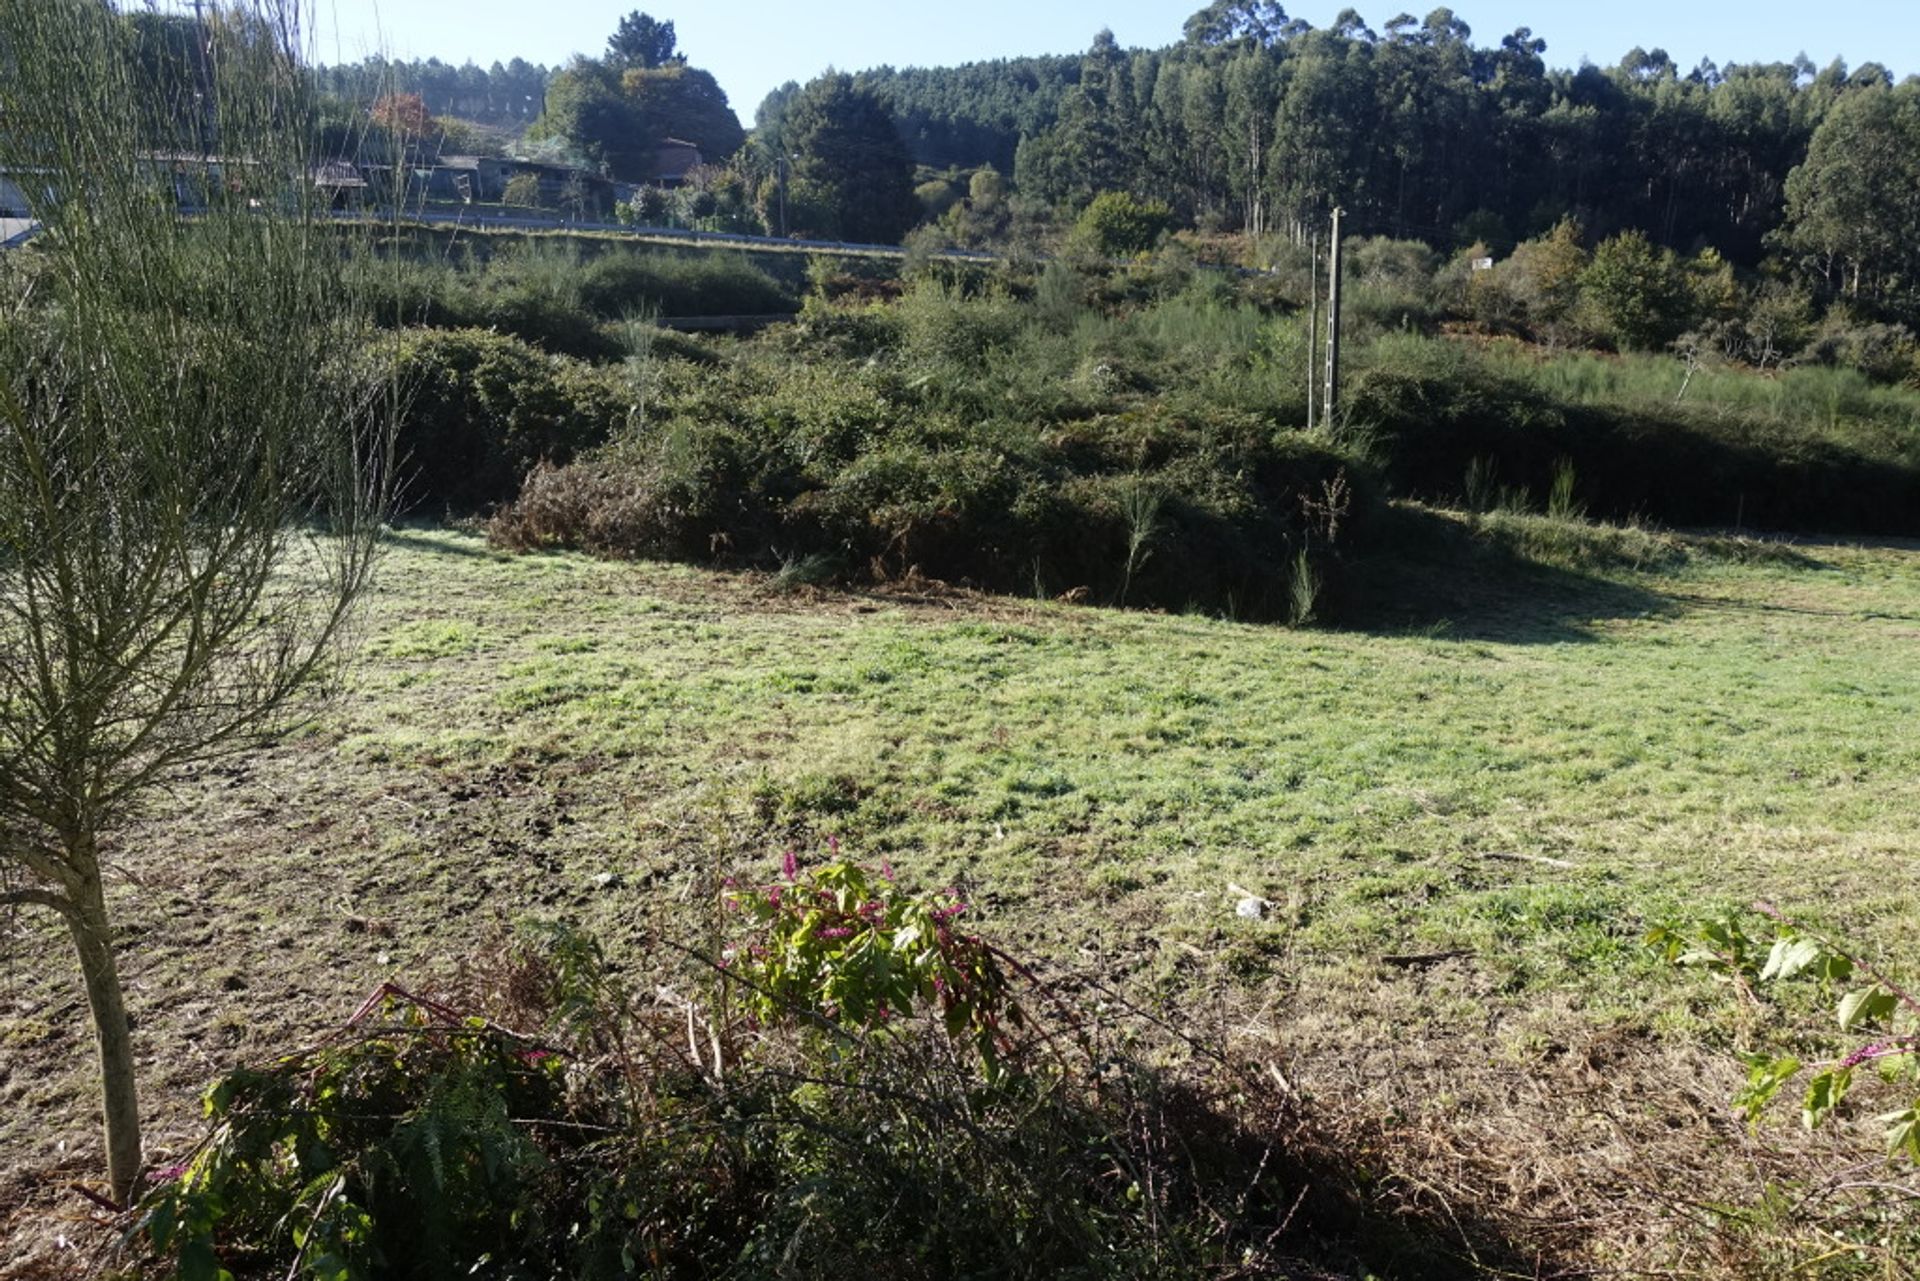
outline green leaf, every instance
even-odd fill
[[[1757,1122],[1760,1114],[1779,1092],[1781,1088],[1801,1070],[1801,1061],[1788,1055],[1776,1058],[1763,1055],[1745,1056],[1749,1069],[1747,1085],[1734,1097],[1734,1103],[1745,1115],[1750,1122]]]
[[[304,1271],[308,1281],[351,1281],[352,1267],[348,1260],[341,1255],[329,1252],[312,1257],[307,1260]]]
[[[164,1253],[169,1248],[178,1220],[176,1195],[169,1194],[162,1197],[148,1215],[143,1225],[149,1234],[155,1249]]]
[[[1888,1083],[1895,1083],[1915,1073],[1916,1069],[1920,1067],[1920,1059],[1910,1052],[1890,1055],[1874,1062],[1875,1071]]]
[[[202,1237],[183,1242],[178,1261],[177,1281],[233,1281],[232,1274],[221,1266],[209,1239]]]
[[[1879,1119],[1887,1125],[1888,1152],[1891,1158],[1904,1157],[1920,1164],[1920,1104],[1903,1112],[1886,1114]]]
[[[1776,942],[1759,976],[1762,981],[1790,979],[1821,961],[1827,951],[1815,940],[1788,935],[1781,938]]]
[[[1842,1031],[1851,1031],[1860,1026],[1870,1026],[1888,1020],[1899,1008],[1898,1000],[1893,994],[1877,985],[1848,994],[1839,1004],[1838,1017]]]
[[[1808,1129],[1816,1128],[1839,1104],[1849,1091],[1853,1069],[1837,1069],[1821,1073],[1811,1080],[1803,1107],[1803,1121]]]

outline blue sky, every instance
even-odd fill
[[[314,0],[319,15],[318,54],[325,61],[355,58],[380,47],[393,54],[487,63],[519,56],[545,64],[601,49],[620,15],[637,6],[675,24],[683,52],[716,75],[745,123],[768,90],[789,79],[805,80],[831,65],[849,71],[876,65],[943,65],[998,56],[1082,51],[1104,25],[1126,46],[1161,46],[1177,40],[1184,20],[1205,0],[943,0],[933,3],[845,0],[825,5],[782,0]],[[1613,63],[1634,46],[1663,47],[1684,68],[1708,56],[1719,62],[1791,59],[1803,51],[1816,63],[1881,61],[1900,76],[1920,73],[1920,6],[1913,0],[1841,0],[1825,5],[1796,0],[1463,0],[1452,7],[1484,45],[1524,24],[1549,43],[1548,64]],[[1290,15],[1323,27],[1346,5],[1336,0],[1286,5]],[[1364,2],[1352,5],[1377,29],[1404,7]],[[1433,6],[1422,0],[1403,9],[1421,16]]]

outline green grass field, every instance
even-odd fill
[[[1735,1045],[1786,1036],[1800,1010],[1743,1015],[1725,989],[1663,967],[1640,944],[1651,923],[1767,898],[1912,973],[1920,972],[1920,546],[1800,544],[1790,549],[1642,534],[1592,535],[1622,555],[1580,555],[1482,585],[1457,617],[1409,571],[1407,620],[1371,631],[1316,631],[1099,610],[946,591],[775,594],[766,578],[559,555],[506,557],[465,533],[420,528],[396,536],[339,704],[306,735],[189,781],[119,847],[115,897],[155,1147],[180,1151],[195,1135],[194,1093],[218,1070],[319,1035],[383,978],[444,975],[502,921],[529,914],[576,917],[624,946],[662,930],[697,937],[707,888],[721,871],[770,871],[786,844],[890,860],[911,886],[964,885],[981,906],[979,927],[1050,972],[1093,970],[1194,1028],[1250,1046],[1356,1140],[1354,1159],[1409,1197],[1544,1224],[1597,1260],[1700,1274],[1791,1266],[1834,1247],[1758,1210],[1767,1179],[1872,1158],[1871,1098],[1855,1124],[1803,1140],[1786,1119],[1750,1138],[1723,1106],[1738,1078]],[[50,1167],[85,1174],[96,1146],[89,1036],[65,941],[22,918],[0,996],[0,1166],[29,1210]],[[1803,1275],[1878,1275],[1886,1247],[1842,1248]],[[1491,533],[1537,550],[1559,535],[1545,521],[1496,516]],[[1235,915],[1247,895],[1269,900],[1262,920]]]

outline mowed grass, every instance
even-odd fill
[[[1742,1134],[1719,1107],[1738,1072],[1728,1050],[1759,1032],[1712,983],[1665,969],[1640,944],[1650,923],[1764,900],[1844,934],[1897,969],[1920,970],[1920,546],[1815,545],[1753,556],[1704,541],[1658,539],[1657,569],[1541,570],[1491,589],[1472,616],[1377,631],[1304,631],[945,592],[775,594],[765,578],[560,555],[502,556],[470,534],[417,528],[395,537],[339,702],[307,733],[185,783],[118,850],[126,876],[114,890],[157,1147],[179,1149],[193,1137],[193,1093],[219,1069],[321,1034],[379,980],[443,974],[509,919],[530,914],[580,919],[626,947],[664,932],[698,938],[717,875],[770,874],[786,844],[817,858],[832,835],[856,858],[889,859],[909,885],[965,887],[980,927],[1053,974],[1093,973],[1187,1022],[1256,1044],[1312,1095],[1374,1108],[1390,1133],[1452,1125],[1487,1136],[1559,1127],[1543,1151],[1588,1151],[1587,1185],[1621,1162],[1619,1129],[1566,1116],[1566,1083],[1687,1064],[1685,1149],[1719,1172]],[[87,1030],[64,939],[22,917],[0,1006],[0,1163],[25,1179],[84,1172],[95,1145]],[[1661,1106],[1635,1094],[1624,1113],[1655,1124]],[[1268,900],[1261,920],[1235,914],[1246,896]],[[1636,1260],[1665,1258],[1658,1232]]]
[[[1303,631],[976,598],[779,597],[752,581],[558,556],[504,560],[455,535],[433,535],[392,559],[353,703],[334,728],[342,762],[375,772],[469,768],[518,759],[619,781],[619,805],[568,842],[612,860],[650,855],[643,824],[602,825],[636,811],[652,820],[742,804],[795,840],[831,835],[929,885],[962,878],[993,904],[1006,927],[1077,942],[1128,919],[1174,939],[1217,934],[1230,881],[1280,905],[1254,936],[1320,955],[1480,947],[1508,990],[1575,979],[1614,992],[1595,967],[1635,956],[1634,929],[1653,916],[1762,898],[1867,935],[1915,907],[1920,759],[1920,559],[1905,549],[1808,548],[1803,565],[1706,563],[1636,581],[1649,607],[1632,617],[1581,617],[1579,597],[1507,601],[1506,640],[1455,639],[1446,623],[1403,635]]]

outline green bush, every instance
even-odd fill
[[[1352,240],[1346,245],[1344,311],[1347,339],[1357,343],[1378,334],[1412,329],[1426,332],[1439,318],[1433,284],[1437,263],[1434,253],[1420,242],[1375,237]]]
[[[906,360],[927,371],[963,370],[977,373],[996,365],[1017,339],[1026,317],[1006,296],[996,293],[973,298],[936,280],[922,280],[902,298],[895,311],[900,323],[900,352]]]
[[[567,463],[578,451],[605,440],[628,419],[635,403],[634,391],[617,372],[545,353],[507,336],[476,330],[413,330],[403,336],[399,353],[400,377],[407,401],[397,445],[404,498],[412,504],[470,511],[513,498],[526,474],[541,462]]]
[[[516,250],[499,251],[478,262],[424,261],[408,257],[380,264],[370,283],[380,296],[377,314],[390,324],[451,329],[494,329],[554,353],[591,361],[619,360],[624,351],[609,325],[635,315],[690,317],[729,315],[787,315],[797,308],[793,292],[737,254],[636,253],[623,247],[586,258],[578,248],[532,241]]]
[[[1655,248],[1639,231],[1626,231],[1597,246],[1580,279],[1581,301],[1593,317],[1595,327],[1623,350],[1657,350],[1694,325],[1693,294],[1681,267],[1671,252]]]
[[[577,265],[569,261],[555,262],[550,257],[510,256],[491,265],[469,268],[405,261],[381,264],[372,283],[381,296],[376,314],[387,324],[445,329],[494,329],[554,354],[589,360],[612,360],[621,354],[620,344],[583,302]]]
[[[1912,532],[1920,482],[1920,399],[1849,370],[1802,368],[1765,380],[1725,367],[1692,369],[1671,357],[1570,355],[1546,361],[1511,344],[1485,349],[1406,331],[1355,343],[1341,426],[1318,434],[1300,431],[1308,366],[1304,320],[1248,305],[1232,277],[1188,270],[1183,288],[1125,302],[1134,274],[1054,263],[1037,275],[972,283],[922,278],[896,303],[834,304],[810,295],[798,324],[711,356],[704,367],[662,361],[644,425],[569,467],[545,469],[494,529],[507,546],[576,546],[619,555],[656,555],[882,578],[920,574],[1002,591],[1060,593],[1133,606],[1212,609],[1252,617],[1338,619],[1348,603],[1352,553],[1396,554],[1365,542],[1383,491],[1447,502],[1460,500],[1474,470],[1483,503],[1517,509],[1549,506],[1557,477],[1579,477],[1559,503],[1603,518],[1776,529]],[[1363,277],[1412,306],[1432,260],[1392,241],[1358,244]]]
[[[1204,399],[1097,393],[1111,408],[1086,412],[1071,395],[1037,421],[1022,388],[1005,388],[1004,374],[1029,360],[1024,330],[1002,330],[995,300],[958,304],[946,322],[969,335],[982,323],[997,337],[937,361],[905,318],[894,347],[856,361],[796,363],[775,348],[722,369],[666,371],[648,425],[569,468],[541,473],[493,528],[501,542],[517,546],[571,545],[611,554],[720,558],[772,567],[798,557],[823,557],[869,578],[919,574],[1006,591],[1080,592],[1099,600],[1285,618],[1287,587],[1302,549],[1332,578],[1334,547],[1349,526],[1364,524],[1369,501],[1353,494],[1350,459],[1316,438],[1277,428],[1259,413],[1225,408]],[[1128,516],[1128,494],[1144,486],[1159,496],[1158,515],[1146,540]],[[1339,517],[1313,515],[1334,505]]]
[[[1810,341],[1799,357],[1800,363],[1814,363],[1858,371],[1877,382],[1900,383],[1920,377],[1920,351],[1911,332],[1904,325],[1865,321],[1843,307],[1835,306],[1814,330]]]
[[[600,255],[580,269],[581,300],[587,309],[602,319],[617,319],[634,312],[651,311],[666,317],[791,314],[798,305],[792,293],[738,254],[705,254],[697,256],[619,251]]]
[[[1072,233],[1076,244],[1087,251],[1106,257],[1130,256],[1150,251],[1171,225],[1172,215],[1167,206],[1156,202],[1143,201],[1125,192],[1104,192],[1094,198],[1077,220]]]
[[[1011,977],[1026,971],[966,930],[956,896],[912,897],[878,874],[846,866],[801,874],[792,859],[780,883],[732,892],[730,948],[700,968],[653,963],[627,978],[593,940],[559,926],[531,926],[470,963],[465,991],[442,1001],[385,985],[339,1036],[316,1048],[223,1078],[206,1095],[215,1130],[189,1162],[161,1173],[137,1228],[181,1277],[212,1276],[241,1259],[252,1275],[323,1278],[731,1276],[741,1278],[1166,1277],[1273,1271],[1273,1241],[1333,1198],[1304,1207],[1302,1160],[1283,1146],[1281,1100],[1273,1083],[1214,1052],[1182,1069],[1148,1066],[1198,1043],[1147,1020],[1073,1014],[1050,992],[1044,1008],[1022,1017]],[[655,987],[716,995],[669,1007],[654,1000]]]

